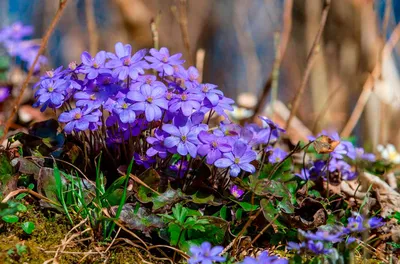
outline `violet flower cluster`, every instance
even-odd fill
[[[189,264],[209,264],[221,262],[225,262],[226,258],[218,255],[223,251],[223,247],[222,246],[218,246],[212,247],[212,245],[208,242],[204,242],[199,246],[194,246],[190,247],[189,252],[190,250],[191,255],[190,259],[188,261]]]
[[[224,170],[235,178],[243,172],[254,173],[256,169],[253,162],[257,159],[257,150],[275,141],[284,130],[265,117],[261,117],[264,123],[263,128],[253,123],[243,127],[231,123],[226,112],[232,111],[233,100],[226,97],[216,85],[198,82],[199,73],[195,67],[184,68],[180,53],[171,55],[168,48],[141,50],[133,54],[131,46],[117,43],[114,52],[101,51],[94,55],[84,51],[81,56],[81,63],[70,63],[68,68],[60,67],[45,74],[35,86],[35,105],[43,111],[48,108],[62,111],[58,120],[65,124],[64,133],[78,135],[89,132],[103,138],[107,148],[114,150],[130,141],[135,147],[127,156],[134,157],[137,164],[147,168],[157,165],[159,160],[168,160],[173,154],[179,154],[182,158],[182,162],[173,164],[171,169],[179,172],[182,178],[188,169],[185,162],[195,158],[202,159],[209,165]],[[218,127],[209,128],[209,119],[218,115],[222,121]]]
[[[297,251],[299,253],[304,253],[318,255],[328,255],[334,253],[335,249],[333,245],[340,242],[344,242],[348,245],[356,241],[356,239],[362,232],[378,228],[384,225],[383,219],[379,217],[372,217],[368,219],[357,213],[353,213],[353,216],[348,218],[347,225],[343,226],[335,225],[337,226],[329,226],[321,227],[315,232],[299,230],[299,234],[303,241],[299,243],[291,242],[288,243],[288,249]]]
[[[1,29],[0,30],[0,46],[4,47],[9,56],[16,58],[26,63],[27,68],[31,67],[36,57],[40,47],[38,44],[31,40],[27,40],[33,35],[33,26],[24,25],[20,22],[14,22],[11,26],[7,26]],[[47,58],[42,55],[39,58],[38,63],[36,63],[34,70],[35,72],[39,71],[40,67],[47,64]]]

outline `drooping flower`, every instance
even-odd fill
[[[80,72],[87,74],[87,78],[91,80],[94,79],[100,74],[106,73],[110,73],[110,70],[105,68],[106,57],[106,53],[105,51],[101,51],[96,54],[94,58],[92,58],[90,54],[86,51],[82,53],[81,58],[83,64],[81,68],[80,67]]]
[[[239,199],[244,193],[245,192],[236,185],[232,185],[230,189],[230,193],[237,199]]]
[[[137,153],[134,153],[134,159],[136,164],[139,165],[143,166],[146,169],[150,168],[155,162],[156,160],[153,158],[146,155],[141,155]]]
[[[243,170],[251,173],[255,173],[255,167],[249,163],[256,159],[257,155],[253,150],[247,148],[247,144],[240,140],[237,140],[233,146],[232,152],[224,153],[222,158],[215,161],[214,165],[219,168],[225,168],[230,167],[230,175],[234,177],[238,176],[241,170]]]
[[[159,72],[163,73],[168,76],[172,75],[174,74],[174,70],[173,66],[178,65],[184,64],[184,60],[179,60],[182,55],[181,53],[175,54],[171,56],[168,49],[164,47],[162,47],[159,51],[155,49],[154,48],[150,49],[150,54],[153,56],[146,56],[145,59],[151,63],[150,66],[151,68],[156,70]]]
[[[271,130],[272,135],[276,136],[274,137],[279,137],[279,135],[282,131],[283,134],[285,131],[285,130],[271,120],[266,117],[262,116],[259,116],[260,119],[266,123],[266,124]]]
[[[223,262],[227,259],[224,257],[218,255],[223,251],[223,247],[222,246],[218,246],[212,247],[212,245],[208,242],[204,242],[199,246],[191,246],[189,250],[191,254],[191,256],[189,260],[188,261],[189,264],[211,264],[214,262]]]
[[[178,174],[179,178],[183,178],[187,171],[190,170],[189,165],[188,167],[188,162],[185,160],[179,160],[173,164],[169,167],[170,169]]]
[[[156,120],[160,120],[162,116],[162,109],[167,111],[168,107],[168,102],[165,98],[165,89],[163,86],[153,87],[147,84],[145,84],[140,87],[140,91],[133,90],[128,92],[127,98],[135,102],[133,105],[133,109],[137,111],[143,111],[148,122]]]
[[[198,138],[202,144],[200,145],[198,149],[198,153],[202,156],[206,156],[206,162],[211,165],[212,164],[218,159],[222,157],[222,154],[231,151],[232,147],[228,144],[228,140],[224,137],[218,137],[215,135],[205,131],[201,131],[198,136]]]
[[[268,253],[268,251],[263,251],[257,258],[257,259],[250,257],[245,257],[244,261],[240,264],[285,264],[289,263],[288,259],[280,258],[277,256],[270,256]]]
[[[134,80],[137,79],[139,74],[144,74],[144,69],[148,68],[148,64],[146,61],[142,60],[145,56],[148,50],[144,49],[140,50],[132,56],[131,55],[132,50],[131,45],[128,44],[124,46],[120,41],[115,46],[116,54],[108,53],[107,56],[111,59],[104,65],[108,68],[112,69],[113,76],[117,77],[121,80],[125,80],[128,76]]]
[[[77,132],[87,130],[90,126],[99,121],[99,116],[102,116],[101,115],[100,111],[90,112],[84,111],[80,108],[75,108],[68,112],[61,113],[58,120],[63,123],[67,123],[65,127],[64,126],[64,130],[66,133],[70,133],[73,131]]]
[[[324,175],[325,168],[326,164],[326,162],[322,160],[318,160],[313,162],[311,167],[309,168],[301,168],[300,174],[297,174],[295,175],[306,181],[310,180],[314,181],[318,179],[320,177]]]
[[[177,152],[181,155],[185,156],[189,153],[191,157],[195,158],[197,154],[197,147],[199,143],[197,136],[200,131],[193,129],[193,126],[190,120],[188,120],[187,124],[183,126],[178,127],[172,124],[164,124],[162,129],[171,135],[164,140],[164,146],[168,148],[172,148],[176,146],[177,148]]]

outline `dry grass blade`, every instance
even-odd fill
[[[139,184],[142,185],[158,195],[160,195],[162,194],[153,189],[148,185],[145,183],[140,179],[136,176],[132,174],[130,174],[130,178],[132,179]]]
[[[9,117],[8,118],[4,128],[3,135],[1,138],[0,142],[3,142],[6,138],[10,127],[17,112],[25,91],[34,72],[35,67],[38,62],[39,58],[44,52],[44,51],[47,46],[49,40],[65,9],[69,0],[63,0],[65,1],[60,1],[60,5],[43,39],[37,54],[29,70],[26,78],[23,83],[20,91],[18,96],[13,104],[14,106]]]
[[[9,193],[2,201],[2,203],[7,203],[7,201],[21,193],[28,193],[32,195],[49,203],[53,204],[57,206],[61,206],[60,204],[56,202],[51,200],[44,196],[36,192],[29,189],[19,189]]]
[[[325,4],[322,13],[318,31],[310,51],[307,57],[306,67],[302,81],[300,86],[296,93],[295,99],[293,99],[291,112],[286,124],[285,129],[289,129],[292,120],[296,114],[298,108],[300,104],[300,101],[307,85],[318,51],[318,48],[327,19],[331,4],[331,0],[325,0]]]

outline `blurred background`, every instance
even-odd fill
[[[151,25],[153,20],[158,33],[160,47],[168,47],[172,53],[182,52],[186,60],[185,66],[196,65],[203,73],[203,82],[216,83],[226,95],[236,100],[243,106],[252,109],[260,98],[263,90],[267,91],[267,97],[259,112],[268,114],[267,107],[274,103],[273,111],[283,123],[304,77],[308,55],[318,32],[325,0],[122,0],[70,0],[68,5],[52,37],[45,54],[49,59],[49,68],[68,65],[71,61],[80,61],[81,51],[100,50],[114,51],[114,44],[119,41],[131,44],[135,49],[154,47]],[[382,56],[383,47],[394,31],[400,19],[400,0],[332,0],[326,23],[305,90],[301,97],[296,120],[292,124],[292,133],[299,138],[318,133],[323,129],[343,130],[352,113],[369,77],[375,68],[380,68],[367,95],[366,104],[352,134],[357,135],[357,141],[370,149],[377,145],[390,143],[400,146],[400,123],[398,119],[400,112],[400,81],[398,69],[400,61],[400,45],[395,46],[388,56]],[[5,26],[17,21],[33,25],[35,30],[34,38],[41,38],[53,18],[60,2],[55,0],[0,0],[0,25]],[[279,60],[279,46],[287,36],[287,48]],[[249,111],[238,111],[236,115],[249,116]],[[274,82],[268,82],[270,76],[275,76]],[[288,18],[284,17],[285,12],[289,14]]]

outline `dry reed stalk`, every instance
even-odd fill
[[[96,24],[93,0],[85,0],[85,7],[88,33],[89,37],[89,50],[91,54],[95,54],[98,50],[98,41],[99,39]]]

